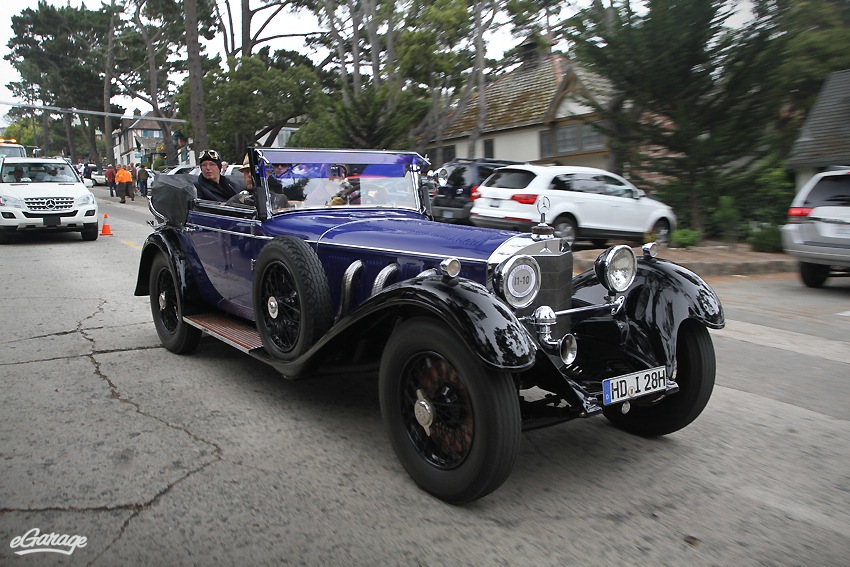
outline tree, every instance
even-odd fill
[[[625,0],[604,9],[599,1],[566,23],[566,34],[574,43],[578,59],[611,82],[618,105],[612,108],[592,100],[587,101],[603,119],[603,130],[635,179],[649,186],[662,187],[664,198],[688,213],[687,223],[693,228],[703,229],[704,211],[716,202],[718,179],[746,170],[769,149],[763,144],[778,110],[773,70],[781,55],[782,42],[774,38],[778,31],[767,0],[756,0],[756,18],[741,29],[727,29],[724,24],[729,15],[724,0],[648,0],[645,12],[637,14]]]
[[[247,147],[256,143],[262,136],[266,136],[265,145],[272,142],[270,124],[283,124],[296,117],[307,113],[311,107],[322,104],[323,95],[315,75],[306,66],[294,66],[284,71],[269,66],[257,56],[228,62],[229,71],[217,70],[207,73],[204,79],[205,90],[209,95],[207,110],[210,144],[231,161],[241,161]],[[179,96],[181,116],[185,114],[187,90],[184,86]]]

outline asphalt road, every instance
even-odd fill
[[[505,485],[485,499],[460,507],[443,504],[418,489],[399,464],[383,431],[374,375],[349,375],[293,382],[282,379],[274,370],[208,337],[192,355],[177,356],[161,348],[151,320],[148,297],[133,297],[140,247],[150,229],[143,223],[149,216],[139,198],[124,206],[100,201],[114,235],[83,243],[76,233],[42,236],[0,248],[5,269],[0,274],[0,309],[4,322],[0,356],[0,565],[677,565],[700,566],[792,565],[845,566],[850,553],[850,281],[835,281],[818,291],[803,287],[794,274],[710,280],[724,302],[729,328],[712,333],[718,357],[717,385],[707,409],[693,425],[663,439],[647,440],[625,435],[599,417],[524,434],[518,463]],[[11,543],[33,530],[87,538],[69,557],[55,552],[16,555]]]

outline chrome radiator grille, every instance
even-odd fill
[[[37,198],[24,198],[25,203],[30,210],[39,211],[53,211],[69,209],[73,207],[74,203],[74,197],[41,197]]]
[[[571,308],[573,258],[571,252],[565,252],[558,255],[549,254],[543,255],[532,255],[540,266],[541,274],[541,285],[538,295],[531,306],[517,311],[517,316],[530,315],[538,306],[547,305],[556,311],[565,310]],[[558,317],[558,321],[553,330],[553,335],[558,338],[569,332],[570,326],[569,317]]]

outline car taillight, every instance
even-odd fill
[[[520,203],[528,205],[534,204],[538,196],[534,194],[514,194],[510,199]]]
[[[788,222],[793,224],[794,223],[801,223],[805,217],[809,215],[813,209],[811,208],[807,208],[793,207],[789,209],[788,216]]]
[[[481,194],[479,190],[478,191],[479,186],[475,186],[471,188],[470,201],[474,201],[482,196],[481,195]]]

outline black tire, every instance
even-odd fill
[[[817,288],[821,287],[829,276],[830,271],[830,267],[826,265],[816,264],[804,262],[800,262],[800,273],[802,281],[807,286],[813,288]]]
[[[86,226],[81,232],[82,239],[85,241],[93,241],[97,240],[99,234],[98,231],[98,225],[94,224],[93,226]]]
[[[605,239],[593,239],[591,241],[594,246],[598,248],[603,248],[607,245],[607,240]]]
[[[563,215],[557,218],[552,224],[555,236],[561,238],[565,238],[572,247],[577,239],[578,228],[575,220],[571,216]]]
[[[680,388],[679,392],[671,395],[654,404],[640,406],[640,400],[632,401],[630,411],[626,414],[622,414],[621,403],[604,408],[604,414],[615,426],[630,433],[646,437],[653,437],[669,434],[685,427],[695,420],[706,406],[711,395],[715,381],[716,363],[713,345],[707,328],[701,324],[694,321],[685,321],[680,328],[678,336],[676,381]]]
[[[149,278],[149,285],[151,309],[153,318],[157,332],[164,347],[170,351],[179,354],[188,353],[195,349],[201,339],[201,330],[186,323],[183,319],[183,304],[177,279],[170,262],[163,254],[157,254],[152,263]]]
[[[511,472],[520,447],[521,419],[517,391],[510,375],[486,370],[455,333],[441,322],[425,317],[408,320],[397,328],[386,346],[380,367],[379,382],[380,401],[384,424],[391,443],[401,463],[416,483],[426,491],[447,502],[457,504],[471,501],[485,496],[500,486]],[[429,412],[423,412],[422,402],[433,417],[427,432],[416,416],[416,405],[423,419]]]
[[[655,240],[660,247],[665,247],[669,246],[670,234],[670,223],[665,219],[660,219],[653,226],[652,232],[655,236]]]
[[[320,338],[325,334],[332,324],[332,309],[328,282],[323,268],[317,255],[305,241],[295,237],[284,236],[275,238],[264,247],[258,257],[254,272],[253,291],[253,305],[257,328],[266,351],[273,357],[284,360],[292,360],[304,353]]]

